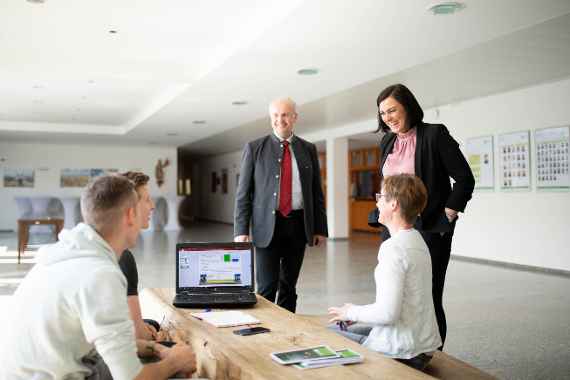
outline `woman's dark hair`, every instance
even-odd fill
[[[416,126],[422,122],[424,114],[422,109],[412,92],[403,84],[396,84],[389,86],[382,90],[377,98],[377,108],[379,108],[380,103],[389,97],[392,97],[401,104],[405,109],[410,127]],[[381,130],[387,133],[390,129],[383,121],[378,110],[377,118],[378,116],[378,129],[374,132],[378,132]]]

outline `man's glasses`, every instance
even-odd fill
[[[375,199],[377,203],[383,196],[385,196],[385,194],[377,193],[375,193]]]

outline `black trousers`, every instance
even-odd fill
[[[277,212],[273,236],[269,245],[264,248],[256,247],[256,270],[257,290],[259,294],[274,303],[277,295],[277,304],[282,307],[294,313],[296,309],[297,299],[296,286],[303,260],[307,241],[304,226],[304,216],[302,210],[293,210],[288,217],[284,217]]]
[[[440,348],[441,351],[445,342],[447,329],[446,317],[443,306],[443,295],[446,273],[450,258],[451,246],[453,234],[453,228],[452,231],[443,234],[439,233],[434,233],[419,231],[427,245],[430,253],[432,264],[432,293],[436,317],[440,334],[442,341],[442,345]]]
[[[443,234],[436,232],[433,233],[420,230],[419,231],[428,247],[431,258],[432,266],[432,294],[437,323],[442,341],[442,346],[438,349],[442,350],[446,339],[447,327],[445,312],[443,306],[443,295],[446,273],[450,258],[452,239],[456,220],[451,225],[451,231]],[[384,241],[391,236],[386,228],[381,234]]]

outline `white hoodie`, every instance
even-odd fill
[[[126,281],[118,266],[117,257],[107,242],[90,226],[80,223],[74,229],[61,231],[58,243],[40,249],[37,254],[37,263],[24,279],[14,295],[12,310],[8,311],[8,324],[0,345],[0,379],[17,380],[82,379],[91,373],[83,364],[81,359],[94,349],[103,357],[115,380],[133,379],[142,368],[136,354],[134,327],[129,315],[126,294]]]

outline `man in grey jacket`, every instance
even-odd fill
[[[295,313],[297,300],[296,285],[303,260],[306,244],[319,246],[328,236],[326,213],[321,183],[318,158],[315,145],[294,135],[292,131],[297,120],[296,105],[291,99],[278,99],[271,103],[269,109],[273,133],[246,144],[243,152],[240,175],[236,198],[234,231],[235,241],[245,242],[251,240],[256,248],[256,264],[258,293],[274,303],[278,291],[277,304]]]

